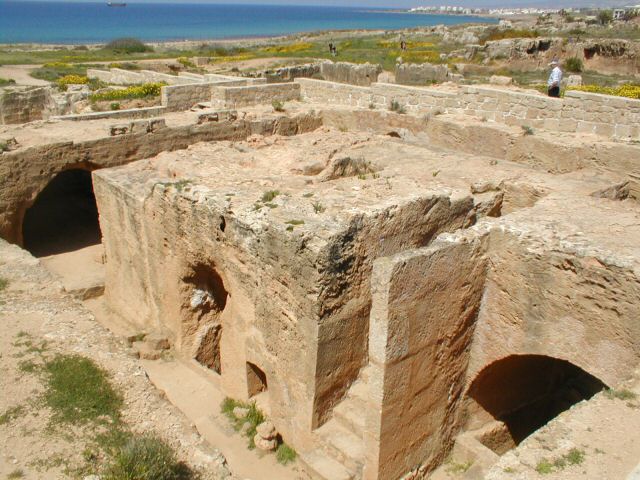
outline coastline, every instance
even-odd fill
[[[196,48],[204,44],[228,46],[232,45],[240,47],[253,47],[269,45],[275,43],[284,43],[296,40],[302,41],[307,40],[317,40],[329,35],[333,39],[353,38],[389,34],[396,34],[406,32],[426,32],[442,26],[435,25],[394,29],[333,29],[291,33],[287,34],[274,35],[227,37],[214,37],[199,39],[162,40],[154,41],[145,41],[144,43],[155,48],[166,49],[186,50],[192,48]],[[78,47],[86,47],[90,49],[99,49],[108,42],[82,43],[58,43],[20,42],[18,43],[0,43],[0,49],[23,51],[34,50],[73,50]],[[447,26],[451,28],[463,28],[470,25],[486,25],[479,22],[477,23],[463,23]]]

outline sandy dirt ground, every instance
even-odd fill
[[[49,85],[49,82],[31,77],[30,72],[40,66],[38,65],[5,65],[0,67],[0,78],[15,80],[16,85],[35,86],[40,86]]]

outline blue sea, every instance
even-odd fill
[[[213,39],[272,36],[300,32],[340,29],[394,29],[442,24],[468,23],[494,20],[468,16],[409,14],[359,8],[306,6],[161,3],[128,3],[126,7],[109,7],[104,3],[10,1],[0,0],[0,43],[53,43],[70,44],[106,42],[119,37],[134,37],[149,41]]]

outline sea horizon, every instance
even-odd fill
[[[260,38],[325,31],[366,30],[393,30],[442,24],[449,25],[468,23],[494,23],[495,19],[474,16],[454,15],[422,15],[398,12],[391,8],[288,5],[139,2],[127,2],[127,7],[109,7],[105,1],[62,2],[58,1],[25,0],[0,2],[0,43],[70,44],[98,44],[122,37],[134,37],[149,42],[164,42]]]

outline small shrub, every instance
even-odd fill
[[[182,67],[189,68],[197,68],[197,67],[189,58],[185,57],[179,57],[178,59],[177,57],[177,62],[184,66]]]
[[[317,214],[322,213],[327,209],[319,202],[317,201],[312,204],[315,212]]]
[[[270,202],[276,198],[281,193],[277,190],[272,190],[270,191],[265,192],[262,196],[261,201],[265,203]]]
[[[185,464],[178,461],[172,448],[160,439],[149,435],[131,437],[125,444],[117,449],[112,460],[101,477],[105,480],[182,480],[193,478],[193,474]]]
[[[565,63],[565,67],[568,71],[578,73],[583,71],[584,67],[583,62],[580,58],[576,57],[572,57],[567,59],[564,63]]]
[[[221,407],[221,411],[230,421],[236,431],[240,431],[246,423],[248,425],[243,434],[249,439],[248,448],[251,449],[255,448],[254,438],[257,432],[257,426],[265,421],[265,416],[261,410],[256,406],[255,402],[248,403],[242,402],[228,397],[223,400]],[[246,409],[247,413],[242,417],[237,417],[234,413],[234,409],[238,407]]]
[[[372,110],[376,109],[376,107],[374,103],[370,103],[368,107],[371,111]]]
[[[303,225],[306,223],[302,220],[290,220],[284,223],[288,224],[286,225],[297,226]]]
[[[532,127],[526,125],[522,125],[524,126],[521,126],[523,133],[523,135],[527,136],[528,135],[533,135],[534,133],[534,131]]]
[[[150,52],[154,50],[145,44],[141,40],[134,38],[119,38],[114,40],[113,40],[106,45],[105,49],[111,50],[117,53],[124,53],[126,54]]]
[[[272,106],[275,112],[284,112],[285,110],[284,105],[281,101],[277,100],[273,100],[272,102]]]
[[[15,80],[11,79],[0,78],[0,87],[4,86],[11,85],[15,84]]]
[[[2,291],[6,289],[9,284],[9,281],[6,279],[2,277],[0,277],[0,291]],[[0,152],[4,151],[1,147],[7,144],[0,144],[0,148]]]
[[[19,479],[24,477],[25,476],[24,471],[20,469],[15,469],[17,470],[14,470],[7,475],[7,479],[10,480]]]
[[[400,104],[397,100],[392,100],[389,107],[389,110],[399,114],[405,114],[406,110],[404,106]]]
[[[116,111],[121,109],[121,107],[120,103],[116,102],[112,103],[111,102],[110,108],[112,111]]]
[[[584,462],[585,452],[581,450],[574,448],[573,447],[565,456],[567,462],[571,465],[578,465]]]
[[[276,451],[276,458],[279,464],[285,465],[292,462],[296,459],[297,455],[296,451],[285,443],[281,443],[278,447]]]
[[[552,473],[553,471],[553,466],[548,460],[544,459],[543,458],[536,466],[536,470],[539,474],[543,475]]]

